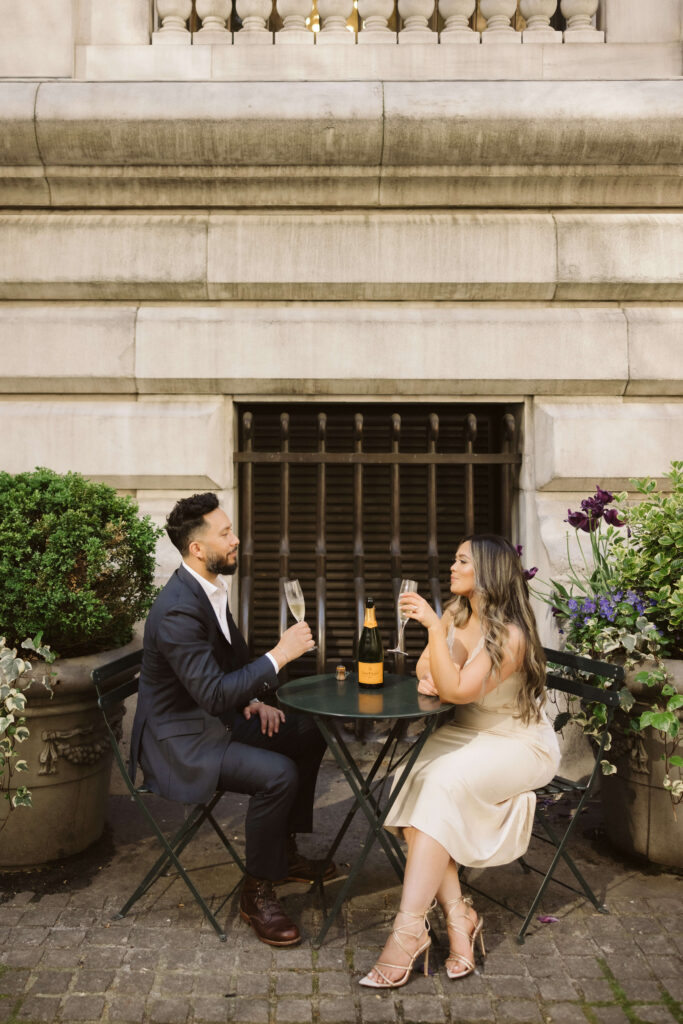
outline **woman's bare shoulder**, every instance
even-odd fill
[[[526,648],[526,636],[520,626],[515,623],[507,623],[507,632],[504,644],[507,654],[514,663],[519,664],[523,658]]]

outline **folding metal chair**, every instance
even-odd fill
[[[190,810],[180,828],[168,839],[152,814],[145,798],[151,791],[143,786],[135,786],[135,780],[131,778],[119,744],[121,732],[121,707],[127,699],[137,694],[142,654],[141,650],[113,661],[93,671],[92,677],[98,696],[98,704],[102,712],[118,767],[131,797],[146,818],[162,848],[162,853],[118,913],[113,918],[122,919],[137,901],[144,895],[157,879],[173,865],[221,940],[226,941],[226,935],[178,858],[205,821],[209,822],[241,873],[245,874],[245,866],[213,815],[213,810],[224,793],[218,790],[207,803],[200,803]],[[217,915],[231,897],[239,884],[239,880],[215,911]],[[117,683],[117,678],[126,680]]]
[[[518,944],[523,944],[527,930],[548,885],[551,881],[589,899],[597,911],[605,914],[610,913],[600,899],[596,896],[566,849],[567,844],[597,779],[615,710],[620,706],[619,691],[624,680],[624,669],[620,666],[587,658],[573,653],[545,648],[545,652],[549,667],[546,682],[547,689],[565,693],[580,700],[582,704],[602,704],[605,709],[605,726],[596,749],[594,766],[587,780],[581,783],[556,775],[549,784],[536,790],[536,813],[533,837],[554,847],[555,851],[548,869],[544,871],[532,865],[523,857],[518,860],[524,871],[542,875],[543,879],[526,915],[493,898],[488,894],[466,883],[471,890],[480,893],[524,920],[517,937]],[[560,836],[549,822],[549,809],[559,796],[574,797],[577,802],[565,831]],[[580,884],[580,889],[553,877],[561,858]],[[613,680],[612,688],[603,690],[583,681],[588,676]]]

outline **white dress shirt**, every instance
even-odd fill
[[[226,580],[222,575],[217,575],[215,585],[194,570],[184,559],[183,566],[199,583],[209,600],[216,615],[221,631],[228,642],[231,643],[230,631],[227,619],[228,591]],[[266,652],[266,656],[271,660],[277,674],[280,670],[277,662],[270,652]]]

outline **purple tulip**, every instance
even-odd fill
[[[604,519],[610,526],[621,527],[625,525],[625,521],[619,520],[617,510],[612,508],[604,511]]]
[[[520,557],[521,559],[523,552],[523,546],[519,544],[518,544],[516,545],[515,546],[515,550],[519,558]]]
[[[600,486],[596,484],[596,492],[595,496],[598,501],[604,505],[611,503],[614,499],[613,494],[600,488]]]
[[[588,517],[584,513],[579,511],[573,512],[568,508],[568,515],[565,521],[572,527],[588,532],[591,530],[590,521]]]
[[[538,567],[533,567],[523,572],[524,579],[528,581],[534,578],[538,571]]]

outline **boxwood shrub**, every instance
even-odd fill
[[[62,657],[87,654],[123,645],[131,640],[133,625],[146,614],[156,593],[153,581],[155,542],[161,531],[155,527],[148,516],[142,517],[133,498],[119,496],[111,486],[91,482],[76,472],[61,475],[42,467],[16,475],[0,472],[0,631],[15,648],[27,637],[42,633],[43,642]]]

